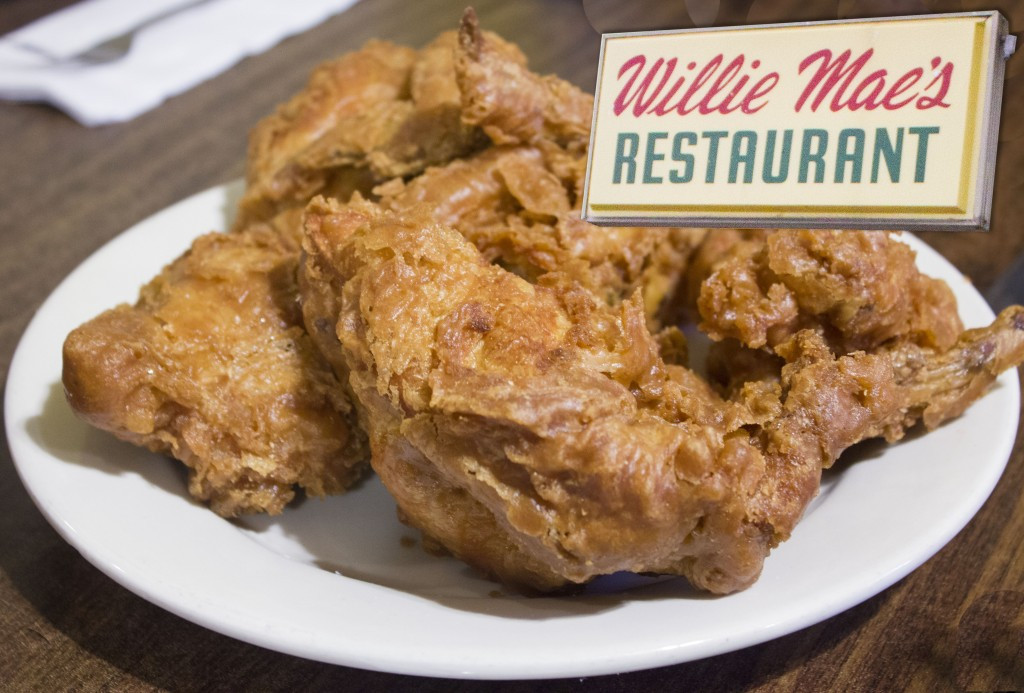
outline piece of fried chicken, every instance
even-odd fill
[[[241,201],[235,229],[242,229],[254,222],[284,219],[278,224],[292,231],[306,202],[318,193],[347,200],[355,190],[366,194],[373,185],[397,176],[410,177],[433,165],[439,165],[482,148],[489,142],[481,129],[464,118],[461,94],[456,79],[456,31],[446,31],[420,51],[383,41],[370,41],[360,49],[318,66],[305,88],[256,125],[251,133],[246,172],[246,191]],[[525,65],[525,58],[516,46],[489,32],[485,37],[492,51],[509,64]]]
[[[365,440],[342,388],[302,327],[295,273],[300,251],[287,239],[269,228],[253,227],[241,233],[204,235],[195,241],[190,250],[142,288],[138,302],[109,310],[71,332],[64,345],[63,383],[70,406],[87,422],[135,444],[175,456],[189,466],[189,491],[225,517],[254,512],[279,513],[300,488],[313,497],[342,492],[365,470]]]
[[[486,258],[534,282],[549,284],[576,282],[601,303],[617,305],[636,290],[640,289],[651,329],[669,328],[660,338],[673,347],[677,360],[685,360],[685,343],[675,326],[674,311],[683,302],[674,296],[682,288],[689,256],[706,233],[705,229],[598,227],[580,220],[581,197],[587,142],[584,133],[557,120],[557,109],[552,100],[569,93],[577,107],[570,119],[588,118],[593,98],[556,78],[535,76],[498,38],[479,30],[472,12],[467,12],[459,36],[459,46],[454,58],[465,119],[478,123],[498,142],[470,155],[430,167],[410,179],[396,178],[374,188],[368,197],[395,211],[425,210],[435,221],[453,227],[480,250]],[[308,329],[324,354],[341,370],[333,322],[321,318],[334,312],[335,292],[325,284],[311,284],[302,289]],[[527,120],[531,125],[516,128],[519,140],[505,132],[521,107],[515,85],[525,85],[523,95],[540,114]],[[515,83],[504,83],[504,74],[515,74]],[[329,214],[342,214],[336,206]]]
[[[694,255],[688,289],[701,320],[701,327],[716,341],[709,351],[708,373],[731,397],[747,382],[764,383],[779,379],[785,359],[785,344],[800,330],[812,329],[819,332],[832,351],[838,355],[861,351],[889,356],[900,382],[905,384],[917,377],[917,368],[944,353],[951,365],[936,371],[926,387],[937,388],[930,402],[921,395],[922,382],[916,400],[929,403],[922,415],[928,427],[959,414],[996,377],[988,358],[1000,351],[983,340],[968,348],[959,343],[963,329],[952,292],[946,284],[919,272],[912,249],[886,232],[783,230],[766,231],[724,231],[706,240]],[[970,377],[976,390],[969,395],[953,381]],[[957,349],[983,349],[982,353],[959,353]],[[977,369],[993,371],[986,380]],[[944,386],[954,395],[940,395]]]
[[[895,340],[908,339],[922,346],[946,349],[954,343],[963,328],[957,312],[955,298],[946,284],[919,272],[912,249],[889,234],[881,231],[843,231],[782,229],[759,231],[724,231],[711,238],[697,252],[690,282],[703,329],[715,340],[734,338],[747,347],[772,349],[803,328],[819,328],[837,353],[876,349]]]
[[[495,144],[527,144],[545,140],[566,148],[586,146],[589,141],[593,108],[593,97],[554,75],[540,76],[527,69],[525,61],[512,60],[491,35],[481,30],[474,11],[470,8],[465,11],[460,25],[455,63],[465,122],[481,127]]]
[[[665,363],[647,326],[639,293],[615,307],[602,304],[574,281],[541,286],[488,262],[464,237],[416,211],[395,213],[365,202],[342,207],[316,200],[307,212],[303,287],[321,287],[320,299],[310,304],[334,313],[306,317],[334,324],[339,346],[331,361],[344,367],[371,442],[372,464],[410,524],[466,562],[507,582],[546,591],[621,570],[683,575],[700,588],[725,594],[754,582],[770,549],[786,538],[817,491],[821,472],[847,447],[869,436],[896,440],[937,396],[963,400],[978,396],[992,374],[1024,360],[1024,308],[1006,314],[990,329],[964,333],[951,351],[920,353],[914,371],[887,355],[858,352],[836,357],[817,330],[800,330],[779,347],[786,360],[778,382],[746,388],[732,401],[724,400],[690,370]],[[937,377],[959,361],[961,380]]]
[[[339,171],[307,170],[296,164],[296,159],[334,129],[367,111],[400,100],[407,91],[409,74],[416,57],[416,50],[382,41],[370,41],[359,50],[324,63],[314,70],[305,88],[258,123],[250,133],[246,165],[246,186],[235,221],[235,230],[242,230],[256,222],[270,222],[282,214],[289,218],[282,225],[287,229],[297,217],[287,212],[301,208],[315,193],[343,188],[342,199],[347,199],[351,191],[369,184],[364,171],[347,168]]]
[[[668,312],[676,305],[675,292],[680,291],[690,255],[707,232],[703,229],[618,227],[598,227],[580,219],[580,198],[576,195],[577,179],[559,177],[558,161],[552,162],[546,149],[532,145],[494,146],[472,156],[429,169],[407,182],[397,181],[375,188],[381,206],[397,211],[426,207],[435,221],[455,228],[489,259],[533,282],[576,281],[601,301],[614,306],[640,288],[653,329],[675,324]]]

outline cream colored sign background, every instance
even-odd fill
[[[982,139],[976,135],[986,106],[987,58],[995,31],[984,31],[987,17],[932,18],[633,36],[605,37],[588,191],[589,215],[671,215],[692,210],[708,216],[742,211],[749,214],[841,212],[845,215],[885,211],[891,216],[937,213],[949,216],[953,206],[970,213],[977,181],[973,179]],[[740,53],[746,57],[742,74],[752,75],[748,87],[772,70],[780,74],[779,82],[767,96],[755,101],[768,103],[756,113],[667,114],[634,116],[631,106],[617,116],[612,107],[629,74],[617,77],[622,64],[640,53],[646,56],[648,69],[658,59],[679,58],[677,68],[662,93],[681,75],[687,78],[673,102],[677,101],[702,66],[721,52],[724,65]],[[809,98],[798,113],[794,108],[820,61],[799,73],[800,62],[823,47],[831,50],[834,58],[849,48],[852,61],[869,48],[875,52],[845,94],[875,70],[887,70],[885,91],[906,72],[921,67],[925,75],[899,101],[917,91],[923,96],[936,96],[938,83],[925,91],[933,76],[948,61],[954,65],[950,87],[943,100],[951,107],[920,110],[911,103],[897,110],[832,111],[829,106],[836,87],[814,112]],[[848,164],[844,183],[834,183],[837,137],[844,128],[862,128],[867,134],[861,182],[852,183]],[[800,141],[804,129],[819,128],[829,131],[824,182],[798,183]],[[883,163],[876,183],[870,181],[875,128],[887,128],[894,141],[897,127],[905,130],[899,183],[892,182]],[[733,134],[742,129],[759,133],[752,183],[727,183]],[[784,129],[794,129],[789,175],[785,183],[763,183],[762,172],[766,132],[778,130],[775,159],[777,163]],[[635,184],[613,184],[617,139],[620,132],[638,133],[640,141]],[[668,172],[681,166],[671,158],[673,135],[680,131],[696,132],[698,144],[684,147],[696,160],[689,183],[670,183]],[[661,185],[641,182],[646,139],[649,132],[668,132],[657,148],[666,158],[653,166],[654,175],[663,177]],[[940,132],[929,137],[924,183],[914,183],[914,170],[919,137],[908,134],[911,127],[940,127]],[[730,135],[719,143],[715,183],[704,182],[710,143],[699,133],[725,129]],[[933,72],[932,60],[937,57],[942,61]],[[684,69],[689,62],[697,63],[694,70]],[[761,61],[757,69],[750,68],[753,60]]]

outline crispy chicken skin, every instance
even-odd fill
[[[239,208],[235,229],[242,229],[254,222],[281,219],[284,230],[294,229],[303,205],[316,194],[325,194],[345,200],[355,191],[366,193],[375,184],[397,176],[412,176],[431,165],[438,165],[486,146],[488,140],[480,128],[464,118],[455,65],[456,31],[445,32],[420,51],[382,41],[369,41],[363,48],[317,67],[306,87],[256,126],[251,132],[247,164],[247,188]],[[486,42],[495,56],[511,65],[524,65],[525,58],[516,46],[486,32]]]
[[[950,347],[963,329],[952,292],[943,282],[925,276],[916,268],[914,251],[885,232],[816,231],[786,229],[756,232],[728,232],[698,251],[690,287],[696,286],[701,328],[714,339],[734,338],[750,348],[775,347],[803,328],[820,327],[837,353],[873,349],[896,339],[908,339],[920,345],[944,349]]]
[[[246,190],[240,204],[234,227],[240,230],[257,221],[267,221],[290,209],[301,208],[310,197],[331,185],[329,172],[318,170],[310,171],[296,164],[296,158],[342,124],[374,108],[400,100],[407,90],[408,76],[416,57],[413,49],[382,41],[370,41],[361,49],[320,65],[312,74],[305,88],[258,123],[250,134],[246,167]],[[342,187],[358,188],[362,181],[350,171],[340,173]]]
[[[720,594],[743,588],[755,580],[770,549],[788,536],[819,486],[820,472],[853,443],[878,435],[894,441],[938,398],[969,399],[991,381],[992,373],[1024,359],[1023,311],[1009,314],[990,329],[965,334],[951,352],[921,352],[917,370],[908,370],[888,353],[835,355],[817,330],[800,330],[779,348],[785,360],[778,382],[743,390],[733,401],[724,400],[690,370],[665,363],[645,321],[639,294],[613,307],[602,305],[574,282],[541,286],[492,264],[459,234],[417,212],[393,213],[364,202],[343,209],[321,200],[307,210],[305,285],[333,286],[334,303],[315,304],[337,314],[306,317],[335,324],[338,350],[331,362],[342,363],[370,438],[373,464],[409,522],[465,561],[508,582],[544,590],[622,570],[685,575],[694,585]],[[935,377],[967,353],[988,355],[961,370],[962,380]]]
[[[302,327],[295,278],[299,250],[271,229],[255,227],[237,234],[210,234],[197,239],[191,249],[142,289],[137,304],[115,307],[71,332],[64,345],[63,380],[67,398],[76,413],[91,424],[138,445],[175,456],[189,467],[189,491],[224,516],[263,511],[278,514],[299,488],[316,497],[343,491],[365,468],[365,441],[339,384]]]
[[[540,76],[527,69],[524,62],[510,61],[490,35],[480,30],[475,13],[470,7],[464,14],[459,32],[458,50],[456,54],[456,71],[466,122],[480,126],[496,144],[531,143],[546,139],[563,147],[585,146],[589,139],[594,97],[555,76]]]
[[[675,305],[674,294],[681,289],[689,256],[707,232],[703,229],[613,227],[598,227],[580,219],[580,198],[575,194],[577,179],[559,177],[557,164],[541,149],[532,145],[491,147],[468,158],[456,160],[442,167],[433,167],[408,182],[395,181],[375,189],[381,205],[396,211],[429,208],[434,220],[456,228],[488,258],[532,281],[543,283],[576,281],[602,302],[616,304],[639,288],[653,328],[673,322],[666,316]]]

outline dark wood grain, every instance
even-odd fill
[[[1006,472],[985,506],[962,532],[925,565],[885,592],[827,621],[763,645],[688,664],[622,675],[544,682],[483,683],[396,676],[310,662],[235,641],[178,618],[123,589],[86,562],[44,521],[17,477],[4,439],[0,456],[0,690],[222,691],[275,690],[608,690],[793,691],[986,690],[1024,689],[1024,442],[1019,436]],[[241,175],[247,130],[259,117],[301,86],[313,65],[375,36],[418,46],[456,23],[465,1],[364,0],[345,13],[252,59],[129,123],[88,130],[47,106],[0,103],[0,371],[4,380],[18,338],[39,305],[63,277],[100,245],[141,219],[190,194]],[[588,21],[605,30],[689,26],[684,3],[620,2],[613,0],[488,0],[476,3],[482,23],[520,44],[537,70],[558,73],[588,89],[593,88],[599,36]],[[1024,67],[1019,56],[1010,62],[1005,94],[993,228],[989,234],[927,234],[925,238],[984,289],[1024,246]],[[902,2],[721,0],[715,23],[726,24],[998,8],[1010,18],[1011,31],[1024,26],[1024,3],[924,0]],[[0,34],[68,3],[57,0],[0,0]]]

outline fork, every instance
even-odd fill
[[[145,20],[124,32],[71,56],[63,56],[55,55],[43,48],[31,44],[17,43],[19,48],[44,58],[52,65],[76,65],[85,67],[101,65],[119,60],[129,53],[135,37],[140,31],[161,21],[184,11],[211,1],[212,0],[195,0],[166,10]]]

